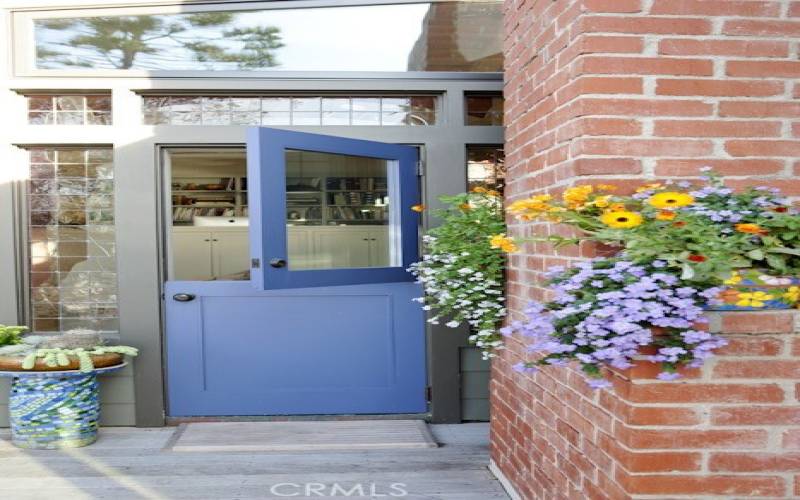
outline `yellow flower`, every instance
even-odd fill
[[[471,205],[468,203],[463,203],[459,205],[459,208],[464,211],[472,210],[471,209]]]
[[[490,237],[490,246],[493,248],[498,248],[505,252],[510,253],[516,252],[518,248],[514,242],[512,237],[508,237],[504,234],[501,233]]]
[[[416,204],[418,205],[413,205],[411,208],[411,210],[419,213],[424,211],[426,209],[425,205],[421,204]]]
[[[747,292],[739,293],[736,305],[742,307],[754,307],[759,308],[765,306],[765,301],[773,299],[773,296],[761,291],[755,292]]]
[[[472,188],[472,192],[475,193],[486,193],[487,191],[487,189],[483,187],[479,186]]]
[[[613,228],[624,229],[632,228],[638,226],[643,222],[643,218],[639,213],[626,211],[609,211],[600,216],[600,221],[605,224]]]
[[[599,208],[605,208],[609,206],[609,200],[611,199],[611,195],[603,195],[605,196],[600,196],[594,199],[592,203],[595,206]]]
[[[487,195],[495,197],[500,196],[500,194],[498,191],[494,190],[488,190],[486,193]]]
[[[792,286],[783,294],[783,298],[787,300],[793,304],[800,301],[800,286]]]
[[[671,208],[677,208],[689,205],[693,203],[694,199],[692,196],[685,193],[673,192],[662,192],[664,193],[659,193],[652,196],[648,199],[648,203],[653,206],[660,209]]]
[[[518,200],[510,204],[507,209],[510,213],[517,214],[521,220],[531,220],[542,213],[554,208],[547,203],[552,199],[552,196],[544,194],[545,195],[536,195],[529,198]]]
[[[566,203],[568,208],[573,209],[582,208],[587,201],[589,196],[594,190],[593,186],[589,185],[581,185],[566,189],[562,196],[563,201]]]
[[[626,211],[626,208],[625,204],[621,203],[614,203],[609,206],[609,211],[614,212]]]
[[[658,220],[669,221],[675,219],[676,215],[676,213],[670,210],[661,210],[656,214],[655,218]]]
[[[636,189],[637,194],[638,193],[646,191],[658,189],[662,187],[662,183],[652,183],[650,184],[646,184]]]
[[[735,285],[741,282],[743,280],[742,279],[741,275],[736,272],[733,272],[731,276],[727,279],[723,281],[724,284],[729,285]]]
[[[605,184],[599,184],[595,186],[596,189],[600,191],[613,191],[619,188],[615,185]]]

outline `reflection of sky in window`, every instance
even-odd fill
[[[288,71],[403,71],[407,69],[409,53],[420,36],[424,17],[429,8],[429,4],[396,5],[253,11],[238,14],[232,24],[237,27],[278,26],[284,47],[274,50],[279,65],[273,68]],[[201,63],[192,60],[191,53],[172,40],[160,39],[150,43],[159,53],[137,55],[134,65],[135,69],[237,69],[236,63],[229,62]],[[115,68],[104,56],[91,49],[64,47],[64,43],[77,34],[75,27],[59,30],[36,27],[37,47],[67,52],[74,63],[89,62],[94,69]],[[202,39],[230,49],[238,49],[238,43],[223,40],[220,33],[229,27],[192,28],[180,34],[182,40]],[[54,61],[38,61],[39,68],[64,68],[75,67]],[[167,24],[183,15],[161,15]]]

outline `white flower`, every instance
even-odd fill
[[[424,305],[423,307],[422,305],[422,310],[427,311],[429,311],[433,308],[429,305]]]
[[[454,321],[454,320],[446,323],[446,326],[450,328],[454,328],[458,327],[460,323],[458,321]]]
[[[465,267],[460,269],[457,272],[462,275],[468,275],[473,273],[475,271],[469,268]]]

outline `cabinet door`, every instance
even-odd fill
[[[370,266],[375,267],[390,267],[389,257],[389,230],[388,226],[381,226],[370,229],[369,236]]]
[[[314,268],[319,269],[342,268],[365,268],[370,266],[369,243],[369,230],[348,228],[340,229],[320,229],[312,233],[314,242],[315,254]]]
[[[294,264],[297,269],[312,269],[319,267],[315,261],[314,243],[311,234],[314,229],[305,227],[291,226],[287,228],[287,242],[288,252],[295,256]]]
[[[244,272],[249,269],[249,241],[247,228],[241,231],[226,231],[214,232],[212,235],[212,249],[214,266],[213,273],[215,278],[222,279],[228,276]]]
[[[193,281],[208,280],[213,277],[211,243],[211,233],[200,231],[173,231],[172,236],[173,271],[171,279],[179,281]]]

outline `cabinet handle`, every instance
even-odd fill
[[[189,302],[195,299],[195,295],[194,294],[184,293],[178,293],[172,296],[175,301],[182,302]]]
[[[212,240],[208,239],[204,239],[205,242],[209,242]]]
[[[216,242],[220,240],[217,239],[213,239],[210,241]]]

